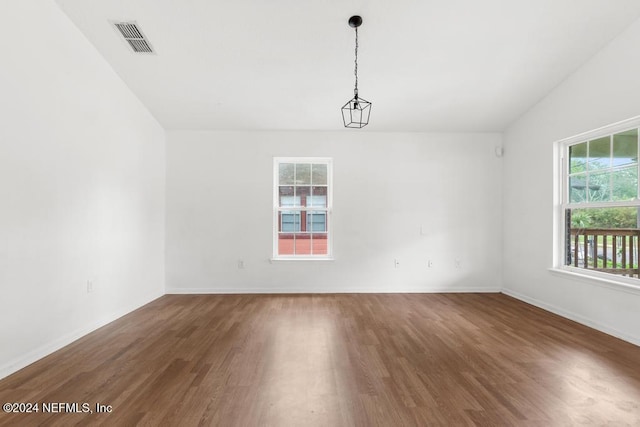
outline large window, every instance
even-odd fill
[[[560,186],[557,219],[558,258],[556,263],[565,269],[601,277],[606,274],[639,279],[640,231],[639,225],[640,205],[638,178],[639,129],[640,119],[633,119],[558,142]]]
[[[329,259],[331,255],[331,234],[330,225],[332,189],[332,163],[330,158],[274,158],[274,244],[273,253],[275,259]]]

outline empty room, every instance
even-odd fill
[[[640,425],[640,51],[640,2],[636,0],[411,0],[275,1],[23,0],[0,2],[0,300],[0,426],[307,426],[519,426]]]

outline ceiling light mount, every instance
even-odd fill
[[[368,124],[371,110],[371,103],[362,98],[359,97],[358,92],[358,29],[362,24],[363,20],[360,16],[354,15],[348,19],[349,26],[355,29],[355,65],[354,72],[355,78],[354,97],[350,100],[341,108],[344,126],[348,128],[362,128]]]
[[[350,17],[348,22],[350,27],[354,28],[358,28],[361,25],[363,21],[361,17],[357,15],[353,15],[355,16]]]

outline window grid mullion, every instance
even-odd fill
[[[324,235],[327,241],[327,250],[319,254],[328,258],[331,254],[329,243],[331,236],[329,221],[330,211],[331,175],[331,159],[323,158],[314,163],[315,158],[308,158],[301,161],[294,159],[279,158],[274,161],[276,175],[274,181],[276,187],[274,191],[274,214],[276,218],[275,224],[278,228],[274,234],[274,257],[278,259],[281,249],[279,235],[284,234],[293,234],[293,246],[290,250],[294,258],[308,256],[315,257],[319,256],[313,248],[313,234]],[[289,185],[280,182],[279,168],[281,164],[293,164],[293,182],[291,186],[293,190],[293,204],[298,206],[282,206],[280,187]],[[327,188],[323,192],[326,199],[325,206],[313,206],[313,187],[314,183],[313,174],[313,168],[314,164],[325,165],[327,176],[327,184],[317,186]],[[301,184],[296,181],[299,165],[306,165],[309,170],[309,184]],[[305,253],[300,253],[298,246],[298,236],[307,236],[309,240],[309,248],[304,250]],[[284,211],[293,215],[292,220],[288,220],[294,227],[292,232],[284,230],[283,221]],[[310,190],[305,202],[303,205],[299,187],[308,186]],[[321,231],[314,231],[314,223],[319,220],[318,216],[324,218],[324,225],[320,225]],[[323,224],[321,220],[316,224]],[[283,257],[288,257],[285,253]]]

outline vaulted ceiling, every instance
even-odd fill
[[[365,23],[360,27],[359,80],[360,95],[373,103],[371,124],[362,131],[500,131],[535,104],[640,16],[640,0],[351,0],[233,0],[56,0],[73,22],[166,129],[285,130],[343,130],[339,108],[353,95],[354,31],[346,24],[350,15],[361,14]],[[112,21],[137,21],[156,51],[154,55],[134,54],[112,25]],[[624,57],[611,67],[624,66]]]

